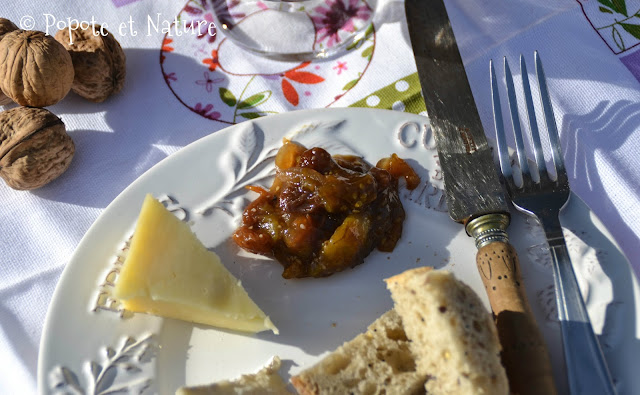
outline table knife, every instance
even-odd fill
[[[464,224],[467,234],[475,239],[477,250],[476,263],[490,302],[502,348],[502,357],[512,393],[523,394],[555,394],[556,390],[547,348],[528,303],[520,272],[518,257],[515,250],[509,243],[507,231],[510,220],[509,209],[482,125],[443,0],[405,0],[405,6],[411,42],[428,114],[436,142],[440,164],[443,172],[446,198],[449,214],[454,221]]]

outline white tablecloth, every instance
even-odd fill
[[[282,65],[254,59],[218,37],[172,37],[156,31],[147,20],[171,21],[180,13],[181,18],[206,19],[210,9],[201,1],[106,0],[96,1],[39,1],[1,3],[0,15],[26,27],[45,31],[49,23],[69,18],[106,23],[120,40],[127,56],[127,80],[123,92],[101,104],[90,103],[73,94],[49,109],[62,118],[77,150],[70,168],[58,179],[43,188],[28,192],[14,190],[0,182],[0,249],[2,253],[0,279],[0,394],[35,394],[38,349],[48,305],[60,275],[85,232],[105,208],[128,185],[157,162],[199,138],[254,115],[225,104],[218,95],[222,86],[241,98],[240,91],[269,92],[267,100],[256,105],[260,111],[282,112],[305,108],[367,106],[417,112],[425,111],[419,94],[402,1],[379,0],[375,34],[343,58],[303,65],[306,77],[286,73],[274,79],[289,79],[296,93],[281,91],[281,80],[250,77],[255,74],[287,70]],[[447,6],[485,129],[493,131],[489,85],[488,62],[507,56],[515,70],[519,53],[531,60],[536,49],[543,58],[572,188],[606,225],[629,258],[637,274],[640,270],[640,67],[640,18],[632,16],[640,9],[640,1],[574,0],[543,2],[535,0],[449,0]],[[114,28],[133,20],[138,36]]]

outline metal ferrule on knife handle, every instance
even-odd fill
[[[506,230],[510,222],[510,218],[507,214],[500,213],[488,214],[475,218],[468,222],[465,228],[468,234],[475,239],[476,247],[479,249],[493,242],[501,242],[508,243],[508,235]]]
[[[478,248],[476,259],[478,270],[483,281],[490,301],[503,351],[501,356],[513,394],[556,394],[549,356],[544,341],[528,303],[521,278],[517,254],[508,241],[506,230],[509,223],[509,209],[475,103],[443,0],[405,0],[405,5],[410,37],[427,110],[436,141],[440,163],[444,176],[444,183],[449,213],[453,220],[465,224],[468,234],[475,237]]]

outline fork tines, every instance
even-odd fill
[[[534,54],[537,79],[540,93],[540,98],[551,150],[551,155],[556,172],[556,179],[559,184],[567,183],[566,171],[564,165],[557,127],[547,87],[546,80],[539,55],[537,50]],[[504,61],[504,67],[509,109],[515,138],[516,151],[519,165],[523,179],[523,185],[535,183],[529,168],[519,113],[512,73],[508,62],[505,56]],[[535,110],[533,103],[525,59],[520,54],[520,64],[524,96],[535,161],[540,182],[546,182],[551,181],[546,167]],[[497,79],[493,61],[490,61],[490,69],[493,107],[499,157],[501,169],[509,187],[514,187],[513,174],[509,157],[501,108]]]
[[[523,87],[536,164],[540,177],[539,182],[533,179],[527,162],[513,79],[507,60],[505,58],[505,74],[509,108],[515,137],[515,142],[519,165],[522,172],[522,186],[515,185],[507,146],[498,90],[498,85],[493,63],[490,67],[495,126],[497,135],[499,157],[508,192],[514,207],[520,211],[536,217],[542,225],[551,253],[559,321],[561,325],[563,342],[569,385],[572,393],[615,394],[615,389],[597,338],[590,323],[588,315],[570,259],[559,217],[559,213],[569,200],[570,194],[567,174],[563,162],[558,133],[545,78],[540,59],[536,51],[535,61],[542,111],[546,125],[556,177],[555,181],[549,177],[545,163],[524,57],[520,57]]]

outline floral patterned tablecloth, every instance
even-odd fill
[[[224,0],[105,0],[92,2],[54,0],[23,2],[2,2],[0,14],[23,27],[54,32],[71,18],[107,24],[124,47],[127,57],[127,80],[123,91],[102,104],[90,103],[73,94],[49,109],[61,117],[77,149],[71,166],[60,178],[38,190],[23,193],[0,184],[0,249],[2,253],[0,276],[0,352],[3,368],[0,372],[0,394],[24,394],[36,392],[36,362],[44,318],[58,278],[84,233],[111,201],[136,178],[164,158],[196,140],[237,122],[302,109],[333,107],[367,107],[426,114],[410,46],[402,1],[382,0],[364,6],[361,0],[325,0],[326,6],[311,11],[322,45],[335,44],[341,29],[348,29],[351,18],[362,18],[375,6],[374,25],[340,57],[309,62],[277,62],[254,56],[238,48],[220,31],[178,35],[168,31],[176,23],[212,22],[214,8]],[[538,49],[544,61],[572,188],[604,222],[629,258],[637,274],[640,270],[640,164],[638,157],[640,145],[640,0],[560,0],[555,2],[478,0],[447,0],[447,6],[485,129],[492,132],[488,63],[506,56],[515,63],[520,53],[530,56]],[[240,0],[227,0],[228,11],[242,18]],[[330,16],[331,6],[340,8],[350,16],[340,22]],[[274,27],[274,34],[286,34],[286,27]]]

